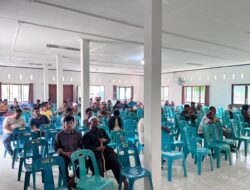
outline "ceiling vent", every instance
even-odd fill
[[[74,51],[80,51],[80,49],[78,48],[71,47],[58,45],[52,44],[46,44],[46,47],[49,48],[60,49]]]

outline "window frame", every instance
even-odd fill
[[[206,85],[190,85],[186,86],[183,86],[184,94],[184,102],[182,103],[186,104],[190,104],[191,102],[195,102],[196,104],[198,103],[202,103],[200,104],[205,105],[206,103]],[[199,95],[198,100],[200,101],[196,102],[198,101],[194,101],[193,96],[193,89],[196,87],[200,88],[199,89]],[[191,99],[190,103],[188,100],[187,102],[187,88],[191,88]],[[204,87],[204,102],[201,102],[201,96],[202,98],[201,92],[202,92],[201,88]]]
[[[105,86],[103,85],[90,85],[89,92],[89,96],[91,99],[90,92],[90,88],[93,87],[103,87],[103,97],[101,97],[101,101],[105,101]],[[92,98],[95,99],[95,97]],[[99,97],[100,97],[100,96],[99,95]]]
[[[1,95],[2,99],[6,99],[9,101],[7,102],[13,103],[14,98],[17,98],[17,101],[20,103],[28,103],[29,101],[29,93],[30,87],[29,89],[29,84],[23,83],[1,83]],[[13,88],[12,91],[12,95],[11,97],[11,92],[10,87],[14,85],[17,85],[18,87],[18,97],[14,97],[13,94]],[[28,90],[27,96],[27,100],[23,100],[24,95],[23,92],[23,87],[26,86],[27,86]],[[8,94],[7,98],[3,96],[3,86],[7,86],[6,85],[8,86]],[[12,101],[11,99],[12,96]]]
[[[161,86],[161,93],[163,90],[163,96],[162,96],[161,97],[161,101],[165,101],[169,100],[169,90],[169,86]],[[164,88],[167,88],[168,89],[167,92],[167,99],[164,99]],[[161,94],[162,95],[162,92]]]
[[[247,100],[248,101],[249,101],[248,98],[248,85],[250,88],[250,83],[245,83],[247,84],[232,84],[231,93],[231,104],[235,107],[240,107],[245,104],[248,104]],[[234,87],[237,86],[244,86],[245,88],[245,93],[244,104],[234,104]]]
[[[134,96],[133,92],[134,94],[133,89],[135,87],[131,86],[116,86],[116,99],[119,100],[123,101],[127,100],[126,101],[130,100],[130,98]],[[125,88],[125,98],[126,98],[126,89],[129,88],[131,89],[131,96],[128,98],[127,99],[120,99],[120,98],[119,96],[118,98],[118,93],[119,95],[120,96],[120,92],[119,94],[118,91],[118,88],[120,91],[120,88]]]

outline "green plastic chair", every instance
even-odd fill
[[[182,133],[184,140],[184,151],[185,157],[186,159],[189,153],[195,155],[195,165],[197,162],[197,171],[198,175],[201,175],[202,161],[205,156],[209,156],[210,158],[210,163],[211,171],[213,171],[213,160],[211,150],[207,148],[203,148],[197,147],[196,130],[194,127],[187,126],[183,129]]]
[[[138,152],[136,145],[130,142],[126,143],[123,143],[119,145],[118,150],[118,155],[120,163],[122,167],[121,170],[121,174],[119,182],[119,190],[121,190],[122,185],[122,181],[125,176],[128,181],[129,185],[129,190],[133,190],[134,188],[134,182],[139,179],[147,177],[149,179],[150,185],[151,190],[153,190],[153,186],[152,182],[151,173],[147,170],[141,167],[141,165]],[[134,164],[131,163],[130,158],[133,157],[135,162]]]
[[[104,130],[105,130],[106,134],[110,137],[111,136],[110,131],[108,126],[104,124],[102,124],[97,127],[100,128]]]
[[[234,139],[239,141],[238,144],[237,150],[238,149],[239,151],[241,144],[242,140],[244,143],[244,151],[246,158],[247,156],[248,149],[248,145],[250,142],[250,137],[242,136],[241,133],[243,123],[238,121],[234,121],[232,124],[232,131],[233,137]]]
[[[162,162],[163,164],[163,160],[167,160],[168,164],[168,181],[172,181],[172,162],[175,160],[182,160],[183,172],[185,177],[187,176],[186,167],[186,162],[185,157],[183,152],[176,151],[172,151],[171,144],[172,141],[171,138],[167,132],[163,130],[161,130],[162,140],[161,147],[162,145],[162,153],[161,151],[162,158]]]
[[[71,155],[71,161],[73,164],[73,168],[75,175],[76,173],[76,169],[79,165],[80,175],[79,179],[76,179],[77,184],[76,187],[77,190],[105,190],[109,189],[114,190],[114,186],[112,181],[100,176],[96,160],[94,153],[90,150],[86,149],[83,150],[79,150],[75,152]],[[92,163],[94,170],[94,175],[92,176],[87,175],[87,170],[85,160],[86,158],[90,159],[92,162]],[[76,164],[76,163],[80,163],[81,164]]]
[[[231,155],[230,150],[230,146],[224,143],[219,143],[215,133],[214,131],[216,130],[213,128],[217,126],[213,125],[205,124],[203,127],[204,144],[205,148],[208,148],[215,151],[215,153],[214,155],[217,159],[217,168],[220,168],[220,156],[222,151],[225,151],[225,159],[226,161],[229,156],[229,164],[232,165]]]
[[[220,123],[216,123],[215,126],[214,128],[213,126],[215,137],[216,135],[217,142],[226,144],[230,146],[235,146],[233,145],[237,146],[237,140],[233,139],[228,139],[230,138],[224,139],[223,136],[223,127]],[[236,151],[236,155],[238,158],[238,148]],[[231,127],[231,124],[230,125]]]
[[[54,156],[50,157],[40,158],[36,160],[35,159],[33,171],[32,172],[35,183],[36,183],[36,173],[39,172],[43,171],[45,175],[43,175],[44,190],[68,190],[67,178],[66,174],[64,161],[62,157],[58,156]],[[60,173],[59,174],[60,176],[63,180],[63,185],[56,188],[55,186],[53,173],[52,168],[54,166],[58,166],[59,168]],[[36,189],[36,186],[34,184],[34,190]]]
[[[115,149],[117,149],[117,148],[121,143],[126,142],[128,141],[127,137],[127,133],[124,131],[112,131],[111,134],[111,138],[110,138],[111,140],[109,144],[109,146],[110,146]]]

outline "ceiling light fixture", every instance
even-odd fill
[[[145,63],[145,61],[143,60],[141,60],[141,65],[144,65]]]

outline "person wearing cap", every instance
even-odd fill
[[[110,139],[103,128],[98,128],[99,123],[97,117],[93,116],[89,118],[90,127],[90,130],[86,133],[84,134],[83,138],[83,142],[84,148],[92,150],[94,153],[97,161],[99,172],[101,176],[104,176],[105,169],[110,170],[111,169],[118,183],[119,183],[120,175],[120,170],[121,166],[120,166],[118,158],[116,154],[112,148],[107,145],[110,141]],[[128,188],[128,183],[126,179],[124,177],[123,181],[124,185],[124,189],[127,190]],[[105,159],[105,165],[104,167],[104,163],[103,159]],[[93,167],[90,167],[92,171],[93,171]]]
[[[72,109],[73,115],[77,116],[78,115],[79,117],[78,104],[74,102],[72,104]]]
[[[15,114],[12,116],[10,116],[6,117],[3,123],[3,144],[8,153],[12,156],[13,154],[13,150],[11,146],[11,142],[12,138],[13,130],[18,127],[22,127],[25,126],[25,122],[23,118],[21,118],[22,112],[22,110],[20,108],[15,110]]]
[[[47,102],[43,102],[45,103],[42,103],[41,108],[41,112],[40,110],[41,115],[45,115],[49,120],[50,121],[53,114],[51,110],[48,109]]]
[[[71,162],[71,154],[74,152],[83,148],[82,141],[82,134],[73,128],[74,124],[74,117],[70,115],[67,115],[63,120],[63,130],[58,133],[57,132],[54,148],[56,153],[64,159],[65,163],[65,165],[66,173],[68,177],[68,182],[70,178],[69,176],[68,167],[68,166]]]

